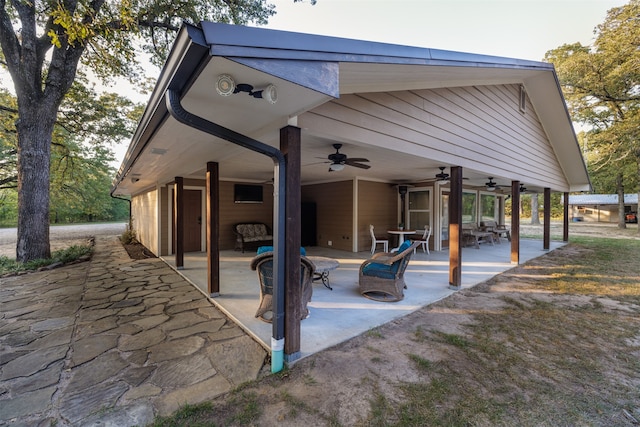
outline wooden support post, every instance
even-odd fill
[[[511,234],[511,264],[519,264],[519,243],[520,237],[519,233],[520,225],[520,181],[512,181],[511,195],[512,197]]]
[[[174,200],[174,221],[175,237],[174,235],[175,243],[175,263],[177,269],[184,269],[184,192],[183,177],[175,177]]]
[[[294,361],[300,357],[301,332],[300,327],[302,291],[301,284],[301,264],[300,257],[301,235],[301,129],[293,126],[286,126],[280,130],[280,150],[285,155],[286,171],[286,208],[285,268],[287,273],[285,277],[285,361],[290,362]]]
[[[220,249],[219,245],[220,227],[219,179],[219,164],[216,162],[208,162],[206,176],[206,216],[207,264],[208,292],[211,297],[216,297],[220,295]]]
[[[569,193],[565,191],[564,196],[564,205],[563,232],[563,240],[564,242],[568,242],[569,238]]]
[[[461,275],[462,261],[461,257],[462,239],[462,167],[451,167],[449,206],[449,288],[457,290],[461,288]]]
[[[544,192],[543,201],[544,205],[543,216],[544,225],[543,223],[543,250],[550,250],[550,233],[551,211],[551,192],[550,188],[544,188]]]

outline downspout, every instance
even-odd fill
[[[284,364],[284,303],[285,291],[284,287],[285,267],[285,183],[286,171],[284,155],[278,149],[192,114],[188,112],[181,106],[179,93],[172,89],[168,89],[166,95],[167,108],[171,116],[178,121],[186,125],[253,151],[270,157],[274,163],[274,236],[274,274],[272,334],[271,343],[271,373],[282,371]]]
[[[128,227],[127,231],[132,231],[133,229],[132,219],[131,208],[131,201],[130,199],[126,199],[118,196],[116,196],[112,193],[116,190],[112,190],[110,193],[110,197],[116,199],[127,201],[129,206],[129,212]]]

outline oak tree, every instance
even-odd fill
[[[544,58],[555,66],[573,119],[588,128],[580,139],[586,147],[588,166],[596,192],[621,192],[623,187],[636,189],[640,195],[640,48],[640,0],[631,0],[628,4],[610,9],[603,23],[594,30],[595,40],[592,46],[585,46],[580,43],[566,44],[548,52]],[[624,228],[624,219],[619,225]]]
[[[139,63],[140,51],[147,52],[154,63],[159,64],[163,62],[175,32],[184,20],[195,22],[206,20],[244,24],[251,22],[263,25],[274,12],[274,6],[262,0],[187,0],[178,2],[159,0],[0,0],[0,44],[2,48],[3,64],[8,71],[13,82],[17,99],[17,168],[18,212],[17,260],[21,262],[50,257],[49,232],[49,176],[52,138],[59,108],[74,83],[79,68],[90,70],[97,77],[106,81],[117,76],[125,77],[135,84],[144,74],[143,64]]]

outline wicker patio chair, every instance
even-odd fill
[[[271,323],[271,317],[266,315],[272,313],[273,285],[273,252],[265,252],[253,258],[251,262],[251,269],[257,271],[260,284],[260,299],[259,306],[254,316],[264,321]],[[301,312],[301,320],[307,318],[309,314],[307,304],[311,300],[313,288],[312,284],[315,267],[313,263],[305,257],[301,255],[301,273],[300,271],[302,291],[300,314]]]
[[[393,302],[402,300],[404,296],[403,290],[407,287],[404,278],[404,273],[414,251],[421,243],[420,241],[410,242],[412,241],[406,240],[396,253],[378,253],[363,263],[360,268],[359,273],[359,289],[361,294],[367,298],[378,301],[387,302]]]

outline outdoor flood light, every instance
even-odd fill
[[[274,104],[277,102],[277,89],[275,85],[270,84],[264,88],[259,89],[250,93],[250,95],[256,98],[261,98],[267,100],[269,103]]]
[[[227,74],[223,74],[218,77],[216,84],[216,90],[218,94],[225,97],[234,94],[244,92],[257,99],[264,99],[274,105],[277,101],[278,95],[276,86],[272,84],[268,84],[267,86],[255,90],[253,85],[245,83],[240,83],[236,84],[233,78]]]
[[[226,74],[223,74],[218,77],[216,84],[216,90],[219,95],[224,96],[229,96],[235,92],[236,86],[234,81],[232,77]]]

